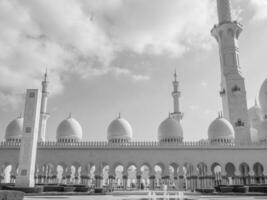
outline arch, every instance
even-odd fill
[[[264,169],[263,165],[259,162],[258,162],[254,164],[253,167],[254,175],[257,176],[263,176]]]
[[[165,167],[163,163],[158,163],[154,165],[153,168],[155,181],[154,182],[154,187],[158,189],[160,189],[162,184],[162,178],[164,175]]]
[[[143,163],[140,167],[141,180],[140,181],[140,189],[142,190],[148,188],[149,188],[150,183],[151,171],[151,166],[147,163]]]
[[[109,177],[110,179],[109,174],[110,176],[109,170],[110,172],[110,167],[106,162],[103,166],[102,164],[102,176],[103,178],[102,181],[103,179],[102,183],[103,181],[102,185],[106,187],[107,185],[108,187],[109,181]]]
[[[149,170],[151,173],[152,168],[150,163],[146,162],[145,162],[140,165],[140,169],[144,166],[146,166]]]
[[[184,175],[188,176],[192,176],[195,170],[194,171],[194,167],[193,164],[187,162],[185,163],[184,163],[182,167]]]
[[[250,169],[248,164],[244,162],[239,165],[239,169],[241,176],[248,176],[249,174]]]
[[[125,171],[125,169],[123,165],[119,163],[115,163],[114,166],[115,182],[115,188],[121,188],[125,187],[125,183],[126,184],[124,180],[126,178],[124,173]]]
[[[214,176],[216,174],[221,173],[220,168],[221,168],[221,164],[217,162],[213,162],[215,163],[212,163],[211,168],[210,168],[213,175]]]
[[[12,166],[13,168],[12,164],[6,163],[4,166],[3,171],[3,175],[4,183],[11,183],[11,178],[12,180],[11,176]]]
[[[156,163],[153,167],[153,169],[156,173],[155,168],[155,167],[159,167],[162,171],[162,174],[164,172],[166,168],[164,164],[165,163],[160,162],[158,163]]]
[[[135,164],[134,163],[130,163],[126,166],[129,166],[126,168],[127,172],[127,187],[133,189],[137,187],[137,168]]]
[[[239,165],[239,169],[241,176],[241,180],[244,185],[249,184],[250,182],[249,177],[249,173],[250,169],[248,164],[244,162]]]
[[[258,162],[254,164],[253,167],[255,182],[258,183],[263,183],[265,182],[264,178],[264,174],[263,171],[264,173],[264,168],[262,164]]]
[[[225,165],[225,170],[227,178],[228,177],[234,177],[235,175],[236,168],[235,167],[233,163],[229,162]]]
[[[205,162],[201,162],[197,164],[198,174],[200,176],[206,176],[208,172],[208,169],[207,164],[203,163]]]
[[[138,166],[135,162],[130,161],[132,162],[128,162],[125,166],[125,170],[128,170],[129,167],[134,166],[137,170]]]
[[[212,174],[214,178],[215,182],[214,180],[215,186],[220,185],[221,185],[222,181],[222,169],[221,164],[220,164],[217,162],[216,162],[212,164],[211,167]]]
[[[124,164],[121,162],[118,161],[114,163],[111,167],[111,171],[115,173],[115,169],[119,166],[123,166],[124,169]]]

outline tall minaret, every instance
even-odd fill
[[[235,130],[235,139],[237,143],[248,143],[251,141],[250,136],[248,115],[247,108],[246,92],[245,87],[244,79],[241,74],[240,70],[239,55],[238,39],[240,34],[242,30],[242,25],[237,22],[232,20],[231,13],[231,9],[230,0],[217,0],[217,4],[219,24],[214,26],[210,33],[214,36],[217,41],[219,45],[220,60],[221,66],[221,90],[220,94],[222,98],[223,111],[224,117],[230,121],[233,126]]]
[[[172,95],[173,97],[173,103],[174,109],[173,113],[170,114],[176,119],[176,120],[180,122],[183,117],[183,113],[180,112],[180,109],[179,98],[181,94],[182,93],[178,90],[179,84],[178,80],[177,82],[177,77],[176,70],[174,74],[173,89]]]
[[[47,69],[44,75],[44,80],[42,82],[42,97],[41,101],[40,116],[39,128],[38,135],[38,142],[43,142],[45,141],[46,127],[47,120],[49,116],[49,114],[47,112],[47,106],[48,94],[49,94],[47,89],[48,85],[47,76]]]

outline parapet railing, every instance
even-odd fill
[[[218,144],[218,143],[213,144],[208,141],[187,141],[179,143],[169,142],[171,143],[163,143],[156,141],[134,141],[122,143],[112,143],[105,141],[92,141],[70,142],[63,142],[49,141],[44,142],[38,142],[38,148],[94,148],[148,148],[228,148],[226,147],[233,148],[267,148],[267,143],[252,143],[248,144],[226,143],[222,143]],[[0,143],[0,148],[20,148],[20,142],[10,141],[4,141]]]

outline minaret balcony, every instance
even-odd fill
[[[173,97],[180,97],[181,93],[179,91],[176,91],[172,92]]]
[[[245,124],[242,120],[238,120],[235,124],[235,127],[244,127],[245,125]]]
[[[226,22],[222,24],[216,25],[214,25],[211,31],[211,35],[218,41],[220,41],[221,34],[225,33],[226,34],[230,34],[228,33],[234,34],[233,36],[238,39],[240,34],[241,33],[243,29],[243,25],[236,21],[232,21],[234,22]]]

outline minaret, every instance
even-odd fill
[[[173,97],[173,103],[174,109],[172,114],[171,112],[171,116],[175,119],[180,122],[183,117],[183,113],[180,112],[180,107],[179,100],[181,93],[178,89],[179,85],[179,81],[178,83],[177,78],[176,70],[174,74],[173,89],[172,95]]]
[[[40,118],[39,126],[38,137],[38,142],[43,142],[45,141],[46,127],[47,120],[49,116],[49,114],[47,112],[47,106],[48,94],[49,94],[47,89],[48,85],[47,76],[47,69],[44,75],[44,80],[42,82],[42,97],[41,101]]]
[[[244,79],[241,74],[240,70],[239,55],[238,39],[240,34],[242,30],[242,25],[237,22],[232,20],[231,13],[231,9],[230,0],[217,0],[217,4],[219,24],[214,26],[210,33],[214,36],[217,41],[219,45],[220,60],[221,66],[221,90],[220,94],[222,98],[223,112],[224,117],[230,121],[233,126],[235,130],[235,139],[237,143],[248,143],[251,141],[250,136],[248,115],[246,93]]]

